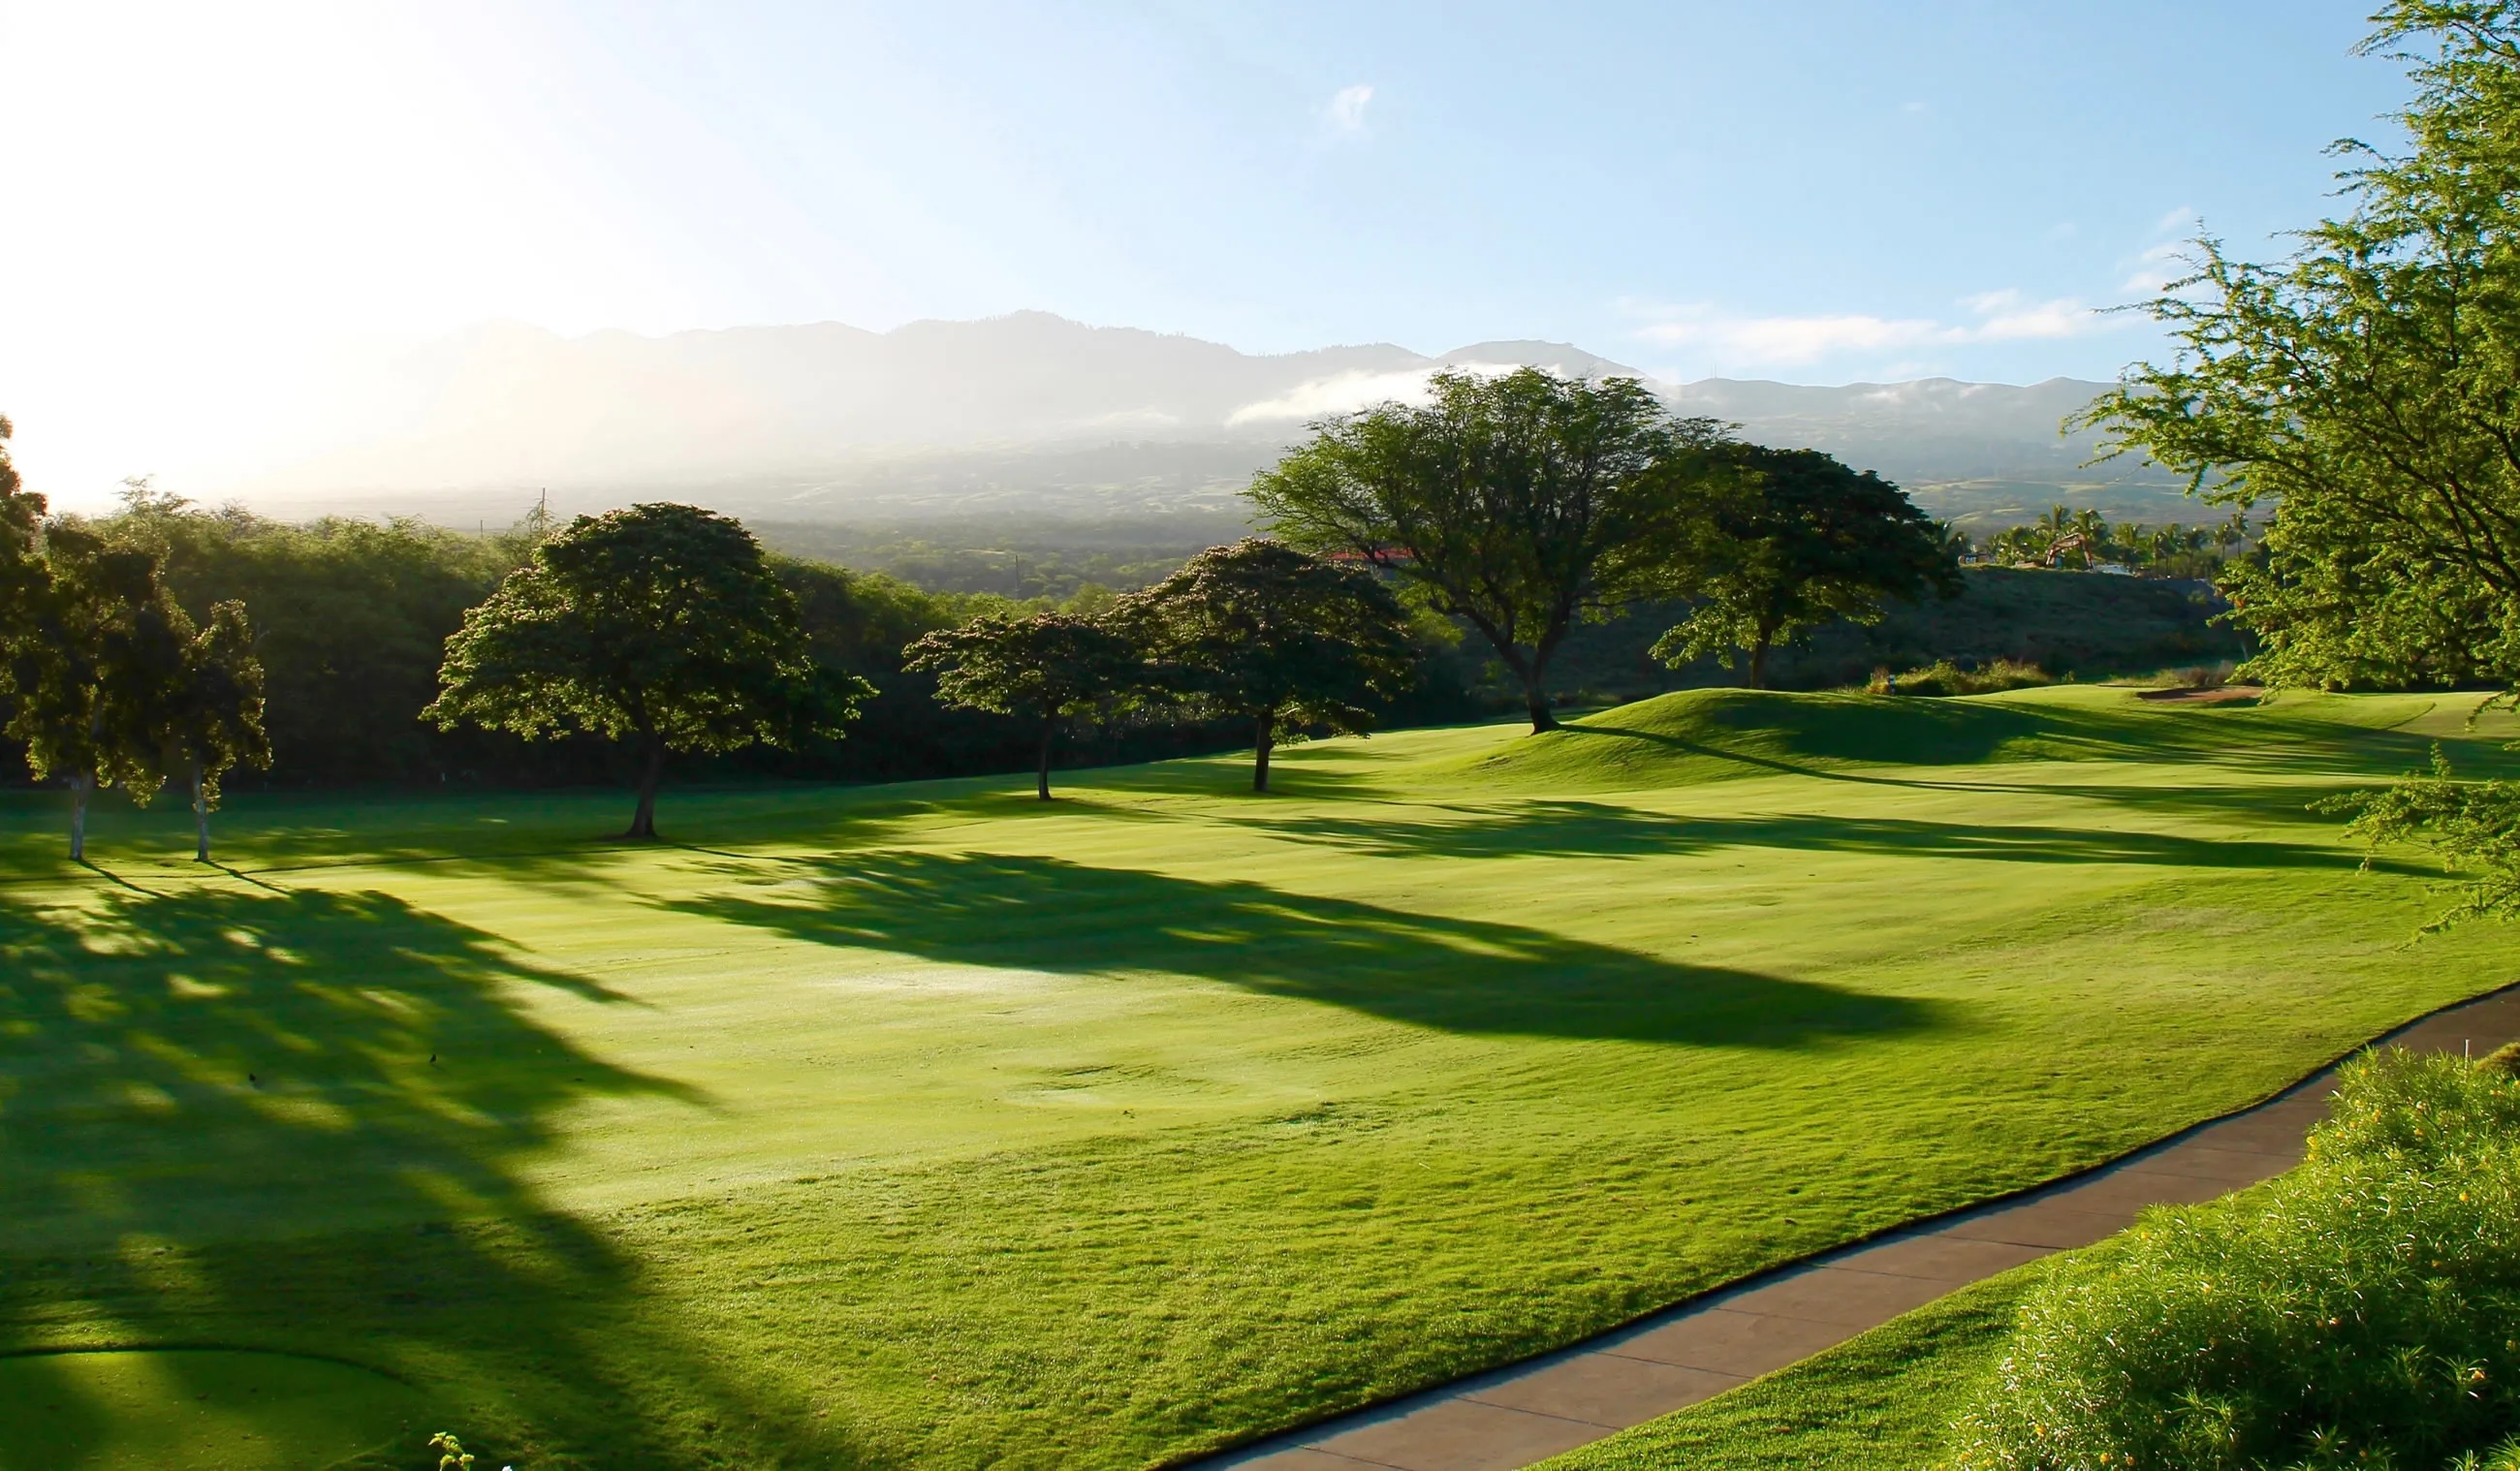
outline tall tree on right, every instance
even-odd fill
[[[1961,589],[1955,546],[1900,490],[1871,471],[1857,472],[1822,451],[1732,446],[1721,457],[1730,474],[1654,560],[1672,592],[1691,600],[1694,610],[1654,645],[1653,655],[1676,667],[1711,653],[1728,665],[1746,654],[1748,687],[1766,688],[1769,656],[1778,644],[1792,642],[1815,627],[1841,619],[1869,624],[1882,617],[1885,601],[1955,595]]]
[[[1290,547],[1351,558],[1386,571],[1414,601],[1476,628],[1522,686],[1534,732],[1555,728],[1547,682],[1551,660],[1574,626],[1652,594],[1662,577],[1643,550],[1688,510],[1726,431],[1715,420],[1677,418],[1635,379],[1570,379],[1526,368],[1505,376],[1437,373],[1424,405],[1390,404],[1316,423],[1314,438],[1255,479],[1248,493]]]
[[[2188,477],[2192,491],[2234,508],[2272,508],[2258,530],[2262,555],[2234,560],[2223,574],[2235,621],[2264,643],[2250,672],[2273,684],[2316,687],[2520,681],[2520,14],[2501,0],[2400,0],[2383,8],[2361,50],[2409,62],[2416,95],[2398,116],[2411,151],[2396,156],[2342,142],[2344,212],[2299,233],[2296,251],[2269,264],[2231,258],[2212,237],[2195,241],[2188,274],[2144,305],[2175,345],[2167,361],[2135,363],[2074,422],[2102,430],[2107,455],[2140,454]],[[2216,539],[2230,548],[2245,534],[2236,524]]]
[[[2300,232],[2292,254],[2268,264],[2232,258],[2212,237],[2195,241],[2188,274],[2144,305],[2175,346],[2167,362],[2138,362],[2072,423],[2101,429],[2106,454],[2140,454],[2188,476],[2191,491],[2239,511],[2214,539],[2230,550],[2254,534],[2256,548],[2224,567],[2232,619],[2263,643],[2247,671],[2270,685],[2319,688],[2439,686],[2492,681],[2520,697],[2520,11],[2505,0],[2398,0],[2381,8],[2362,51],[2408,64],[2415,95],[2395,118],[2411,146],[2402,155],[2341,142],[2344,212]],[[2520,785],[2462,781],[2440,766],[2431,775],[2342,802],[2374,840],[2426,839],[2483,873],[2469,910],[2520,914]]]

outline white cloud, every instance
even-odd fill
[[[1886,318],[1866,314],[1756,317],[1728,316],[1703,306],[1667,309],[1661,319],[1639,330],[1638,335],[1660,344],[1706,349],[1727,365],[1798,367],[1849,353],[1902,352],[1920,347],[2068,337],[2102,329],[2106,321],[2085,303],[2069,297],[2033,302],[2017,290],[2003,290],[1975,295],[1960,302],[1977,320],[1956,323],[1924,318]]]
[[[1329,101],[1322,111],[1325,118],[1336,131],[1352,133],[1363,129],[1367,110],[1375,92],[1372,85],[1358,84],[1341,89]]]
[[[1235,411],[1227,421],[1230,425],[1284,421],[1305,421],[1350,412],[1387,401],[1416,402],[1424,398],[1432,368],[1381,374],[1349,373],[1304,382],[1277,397],[1248,404]]]
[[[2197,212],[2192,205],[2183,204],[2165,213],[2154,225],[2151,233],[2158,234],[2177,232],[2183,235],[2189,233],[2201,222]]]
[[[2154,245],[2139,254],[2136,269],[2120,286],[2120,290],[2146,295],[2158,295],[2171,282],[2187,274],[2184,243],[2175,242]]]
[[[1276,397],[1242,406],[1227,418],[1228,425],[1312,420],[1353,412],[1388,402],[1422,403],[1428,398],[1430,379],[1439,372],[1491,378],[1514,372],[1524,364],[1468,362],[1383,373],[1352,372],[1306,381]],[[1570,376],[1562,365],[1535,365],[1559,377]]]

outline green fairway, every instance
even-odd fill
[[[295,1388],[259,1423],[253,1396],[220,1392],[221,1434],[382,1435],[382,1465],[418,1466],[428,1430],[453,1429],[492,1466],[1138,1466],[1179,1457],[1565,1342],[1767,1265],[2074,1169],[2266,1093],[2408,1015],[2506,982],[2519,945],[2496,925],[2406,945],[2445,897],[2429,868],[2361,860],[2304,802],[2341,783],[2411,768],[2439,738],[2464,768],[2495,767],[2509,718],[2463,729],[2476,696],[2284,696],[2266,708],[2150,704],[2122,690],[2065,688],[1957,701],[1702,691],[1617,709],[1544,738],[1508,726],[1404,733],[1282,752],[1278,794],[1253,797],[1237,757],[1074,775],[1043,805],[1024,777],[906,786],[666,792],[660,846],[616,846],[624,795],[240,797],[221,818],[221,869],[192,865],[187,814],[100,809],[88,871],[61,861],[61,797],[11,795],[0,818],[0,1350],[220,1348],[340,1365],[329,1420]],[[63,1369],[57,1354],[39,1371],[68,1420],[0,1419],[0,1468],[180,1465],[146,1448],[183,1427],[185,1373]],[[150,1430],[78,1441],[71,1419],[116,1419],[149,1383],[167,1385]]]

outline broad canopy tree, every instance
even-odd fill
[[[1314,424],[1315,436],[1255,480],[1248,494],[1292,547],[1355,558],[1388,572],[1414,601],[1475,627],[1521,685],[1534,731],[1555,728],[1546,682],[1551,660],[1579,620],[1603,616],[1656,591],[1661,578],[1642,547],[1672,538],[1671,522],[1687,513],[1726,435],[1715,421],[1674,417],[1642,383],[1626,378],[1593,381],[1523,369],[1504,376],[1438,373],[1423,406],[1390,404]]]
[[[576,520],[534,547],[529,563],[512,574],[448,642],[438,695],[423,714],[446,729],[465,722],[536,739],[578,731],[637,745],[639,796],[627,838],[653,839],[655,797],[668,752],[728,752],[758,744],[788,747],[804,738],[836,736],[871,689],[862,681],[819,668],[809,657],[793,598],[773,575],[756,541],[740,522],[695,507],[646,504]]]
[[[1405,611],[1390,591],[1369,572],[1324,560],[1268,538],[1250,538],[1202,553],[1160,583],[1117,601],[1111,617],[1147,654],[1150,690],[1199,715],[1248,720],[1254,733],[1253,791],[1268,791],[1272,750],[1297,727],[1322,726],[1343,734],[1360,734],[1371,727],[1374,704],[1405,688],[1416,658]]]
[[[1711,477],[1688,514],[1675,519],[1650,545],[1646,560],[1660,572],[1667,590],[1695,603],[1688,617],[1658,640],[1652,654],[1675,667],[1712,653],[1729,666],[1746,654],[1748,687],[1765,689],[1769,655],[1778,645],[1833,620],[1877,623],[1889,599],[1915,602],[1930,594],[1954,596],[1961,589],[1954,545],[1895,485],[1871,471],[1857,472],[1822,451],[1728,444],[1715,453],[1726,473]]]
[[[938,699],[950,705],[1008,715],[1035,726],[1038,736],[1037,796],[1051,801],[1050,771],[1055,739],[1064,724],[1079,719],[1108,715],[1130,694],[1141,662],[1134,641],[1102,621],[1054,611],[1023,618],[987,615],[956,628],[930,632],[907,646],[905,669],[936,675]]]
[[[70,858],[83,863],[86,820],[94,792],[116,785],[144,806],[163,784],[165,747],[191,625],[164,587],[162,558],[154,549],[115,541],[82,526],[56,522],[43,526],[40,568],[23,592],[21,617],[8,650],[9,735],[24,744],[28,765],[39,779],[63,778],[72,793]]]
[[[2409,63],[2416,94],[2399,117],[2411,149],[2395,156],[2352,141],[2339,144],[2345,212],[2299,233],[2297,249],[2272,264],[2234,259],[2211,237],[2196,242],[2188,275],[2143,305],[2176,345],[2167,363],[2136,363],[2074,423],[2102,430],[2104,455],[2140,454],[2188,476],[2191,493],[2245,509],[2271,506],[2255,555],[2226,568],[2233,620],[2263,641],[2247,670],[2270,685],[2325,688],[2497,682],[2520,698],[2520,9],[2504,0],[2400,0],[2383,8],[2362,50]],[[2360,813],[2356,829],[2379,842],[2421,837],[2484,872],[2467,912],[2520,914],[2520,786],[2460,781],[2440,766],[2431,775],[2327,806]]]
[[[2169,362],[2133,364],[2075,423],[2102,430],[2104,455],[2141,454],[2188,477],[2192,492],[2236,507],[2272,506],[2258,556],[2228,569],[2234,620],[2265,644],[2250,672],[2273,684],[2318,687],[2492,680],[2520,685],[2520,34],[2511,6],[2493,0],[2408,0],[2386,7],[2363,49],[2412,61],[2416,97],[2399,116],[2413,148],[2398,157],[2343,142],[2345,213],[2300,233],[2298,249],[2272,264],[2234,259],[2211,237],[2195,243],[2190,272],[2143,306],[2176,344]]]

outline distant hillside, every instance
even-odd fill
[[[667,493],[784,521],[887,520],[1012,513],[1107,517],[1230,511],[1235,493],[1319,417],[1416,392],[1443,365],[1534,365],[1594,376],[1645,374],[1565,343],[1486,341],[1431,357],[1385,343],[1259,356],[1198,339],[1021,313],[978,322],[919,322],[882,334],[835,324],[686,333],[656,338],[610,331],[573,338],[515,325],[489,325],[349,367],[309,425],[299,459],[238,489],[275,510],[404,510],[455,520],[505,515],[545,488],[562,510]],[[1969,517],[2066,499],[2146,516],[2171,488],[2158,476],[2079,470],[2090,445],[2059,438],[2057,422],[2102,386],[2061,379],[2027,387],[1948,381],[1820,387],[1721,379],[1658,386],[1680,410],[1732,420],[1762,442],[1821,447],[1902,481],[1939,514]]]

